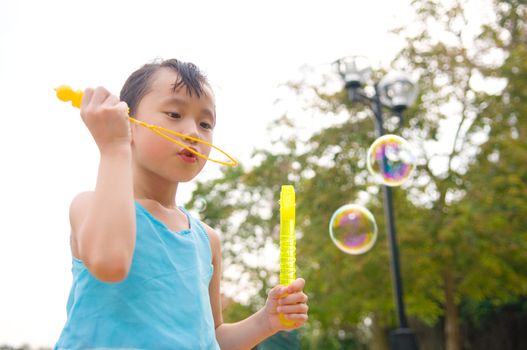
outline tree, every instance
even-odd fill
[[[421,92],[418,104],[405,113],[405,123],[397,129],[390,118],[385,128],[406,138],[419,148],[420,162],[412,181],[395,191],[394,203],[408,315],[429,325],[445,320],[445,337],[448,350],[462,349],[460,306],[465,300],[489,301],[494,305],[504,304],[526,294],[527,279],[522,269],[525,264],[527,188],[526,120],[527,69],[526,62],[526,4],[515,0],[494,2],[495,21],[484,24],[476,37],[469,25],[464,3],[415,0],[416,18],[413,25],[396,31],[407,38],[406,45],[393,61],[392,66],[418,72]],[[273,125],[274,141],[268,150],[255,150],[254,158],[261,161],[252,168],[226,169],[221,178],[199,185],[190,204],[205,194],[209,199],[205,220],[222,232],[227,275],[232,277],[231,288],[237,287],[239,279],[256,292],[248,302],[254,309],[262,304],[268,287],[277,283],[277,264],[268,253],[278,242],[278,196],[281,184],[292,183],[297,191],[298,273],[308,281],[306,288],[311,300],[308,348],[342,346],[352,338],[357,347],[383,336],[383,328],[394,324],[388,252],[385,240],[379,189],[365,168],[366,150],[374,138],[373,118],[370,112],[351,105],[341,87],[335,88],[335,76],[329,75],[316,85],[301,81],[288,84],[297,102],[306,101],[304,120],[310,115],[323,126],[312,133],[302,129],[303,122],[291,115],[285,115]],[[329,219],[339,205],[361,201],[373,212],[379,225],[379,239],[373,251],[358,257],[347,256],[333,246],[327,234]],[[493,92],[486,88],[494,81],[502,85]],[[375,72],[377,79],[384,72]]]
[[[447,168],[442,172],[433,171],[430,160],[426,169],[434,184],[438,199],[434,201],[431,211],[436,213],[433,223],[435,229],[430,231],[436,245],[431,256],[442,262],[440,287],[445,291],[439,300],[445,311],[445,330],[448,350],[461,349],[459,314],[459,305],[463,299],[489,299],[497,305],[509,302],[514,298],[526,294],[527,280],[520,267],[525,265],[525,260],[520,252],[525,246],[526,223],[520,219],[525,213],[526,170],[525,145],[520,135],[525,135],[525,121],[518,118],[525,109],[526,85],[526,66],[523,58],[526,50],[526,4],[518,1],[501,1],[494,4],[496,22],[485,24],[474,45],[466,43],[468,24],[460,2],[446,9],[426,1],[418,2],[418,13],[422,21],[433,21],[444,30],[444,37],[451,39],[439,41],[425,31],[410,39],[408,46],[400,55],[414,69],[421,69],[421,80],[426,86],[421,106],[426,108],[428,115],[457,104],[460,114],[452,150],[447,156]],[[506,86],[496,95],[490,94],[473,82],[479,77],[486,85],[497,79]],[[437,139],[434,128],[423,139]],[[496,60],[497,52],[503,59]],[[478,141],[484,135],[485,142]],[[440,119],[446,118],[438,112]]]

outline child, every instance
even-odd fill
[[[307,321],[307,297],[303,292],[304,280],[299,278],[288,286],[276,286],[269,293],[265,306],[249,318],[234,324],[223,323],[220,300],[221,249],[219,236],[213,229],[194,218],[183,208],[176,205],[176,194],[179,183],[193,179],[205,165],[205,160],[145,128],[128,121],[128,112],[136,119],[212,143],[213,130],[216,123],[215,99],[209,83],[195,65],[171,59],[145,65],[130,76],[123,86],[119,99],[101,87],[85,90],[81,106],[81,116],[99,148],[100,160],[95,191],[82,193],[72,200],[70,210],[73,283],[67,305],[67,322],[54,349],[249,349],[277,331],[298,328]],[[211,146],[185,138],[186,145],[207,156]],[[295,323],[287,328],[279,320],[279,312]]]

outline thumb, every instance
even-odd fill
[[[284,293],[285,295],[286,288],[280,285],[278,285],[273,288],[270,291],[268,295],[269,297],[269,299],[279,299]]]
[[[119,110],[121,114],[127,118],[129,115],[129,108],[126,102],[122,101],[120,101],[117,105],[117,109]]]
[[[298,278],[286,287],[286,292],[291,294],[297,292],[302,291],[305,285],[305,280],[302,278]]]

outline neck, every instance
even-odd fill
[[[156,202],[166,208],[173,209],[177,207],[176,200],[176,196],[178,185],[178,183],[172,183],[160,177],[152,176],[154,174],[148,174],[148,176],[142,173],[136,172],[134,174],[134,199],[139,200],[143,199]]]

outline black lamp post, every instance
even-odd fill
[[[337,60],[335,64],[339,73],[343,79],[351,101],[365,103],[370,106],[374,114],[377,137],[384,135],[383,116],[383,109],[388,109],[402,120],[402,112],[413,103],[417,95],[417,86],[408,75],[397,72],[390,72],[378,82],[373,83],[373,93],[368,95],[363,89],[369,81],[371,70],[368,59],[362,56],[351,56]],[[393,209],[392,188],[383,184],[385,218],[391,254],[391,272],[399,327],[390,333],[390,346],[392,350],[418,350],[416,337],[408,326],[403,299],[403,287],[400,273],[399,258]]]

